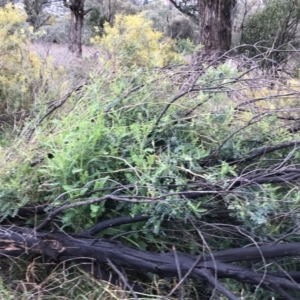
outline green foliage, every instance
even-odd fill
[[[86,24],[90,30],[92,34],[89,34],[90,37],[97,35],[101,37],[104,33],[104,27],[105,21],[113,25],[115,18],[116,14],[133,15],[139,12],[139,6],[133,5],[131,1],[127,0],[119,1],[121,0],[105,1],[98,1],[90,0],[86,2],[87,7],[92,7],[91,11],[86,17]]]
[[[276,62],[279,63],[283,61],[287,58],[288,53],[277,51],[280,50],[289,50],[294,49],[293,47],[297,46],[299,42],[297,32],[300,19],[300,2],[297,0],[269,0],[264,8],[257,11],[254,15],[247,19],[243,29],[241,44],[251,45],[245,48],[243,47],[242,51],[247,50],[251,56],[261,53],[270,52],[270,48],[275,49],[264,63],[266,65],[272,65]]]
[[[97,35],[91,42],[100,46],[108,55],[113,60],[117,59],[122,61],[122,64],[128,66],[144,66],[151,67],[156,66],[161,67],[173,61],[180,60],[180,56],[174,51],[175,47],[173,42],[168,38],[163,39],[163,32],[155,31],[152,27],[152,22],[146,19],[143,14],[136,15],[117,15],[115,19],[113,28],[109,23],[105,23],[105,35],[101,38]]]
[[[186,67],[156,68],[169,62],[169,48],[164,48],[162,34],[153,30],[150,23],[139,15],[130,17],[119,14],[116,18],[114,28],[107,25],[106,36],[96,39],[111,56],[110,62],[101,61],[101,70],[90,74],[89,81],[80,92],[72,94],[65,106],[46,122],[39,123],[40,118],[27,120],[26,129],[38,124],[29,142],[25,134],[12,141],[2,140],[0,144],[0,210],[2,219],[16,214],[18,208],[28,204],[47,204],[49,210],[68,204],[77,204],[82,201],[93,201],[66,210],[56,217],[55,223],[64,231],[78,233],[102,220],[124,216],[134,216],[141,213],[151,216],[147,222],[130,224],[108,229],[100,233],[103,238],[118,237],[124,244],[155,252],[168,252],[174,245],[179,252],[188,252],[196,255],[233,247],[273,241],[279,236],[293,230],[298,224],[299,191],[296,183],[285,182],[253,183],[257,178],[262,179],[288,165],[291,170],[296,169],[300,155],[298,147],[280,149],[260,156],[249,163],[246,157],[263,147],[299,139],[299,133],[292,134],[285,130],[290,121],[283,116],[297,116],[297,95],[279,98],[272,98],[280,93],[288,93],[287,88],[278,83],[271,90],[266,86],[251,89],[248,84],[249,77],[243,76],[230,64],[213,65],[203,61],[200,74],[189,91],[180,97],[176,98],[182,91],[182,78],[186,73]],[[66,290],[64,297],[75,299],[84,296],[88,299],[98,299],[102,295],[118,299],[118,293],[108,296],[106,288],[99,284],[96,289],[88,276],[78,276],[78,281],[63,274],[52,276],[44,274],[37,278],[39,285],[35,291],[35,282],[27,282],[36,294],[43,287],[53,289],[53,299],[64,292],[57,289],[58,283]],[[250,289],[227,279],[225,283],[233,291],[245,298],[253,296]],[[177,43],[183,53],[192,46],[189,40],[182,40]],[[257,289],[254,299],[267,299],[266,294]],[[105,196],[111,195],[127,197],[127,201],[117,201]],[[299,83],[295,80],[290,82],[294,92],[298,90]],[[289,269],[297,269],[296,261],[288,260]],[[292,241],[300,240],[297,234],[286,238]],[[267,266],[271,271],[278,271],[276,264]],[[39,94],[38,99],[47,100],[48,94]],[[38,58],[33,56],[36,60],[37,70],[41,71]],[[42,158],[38,164],[29,164],[38,158]],[[252,263],[258,269],[263,267],[261,263]],[[172,286],[166,279],[163,286]],[[155,53],[148,56],[149,49]],[[201,287],[204,294],[207,287]],[[157,294],[164,294],[157,288]],[[256,85],[261,83],[255,78]],[[41,111],[46,109],[40,104]],[[158,288],[161,283],[154,283]],[[188,190],[189,194],[181,194]]]
[[[42,30],[46,33],[44,35],[40,36],[37,40],[42,43],[66,44],[69,42],[70,19],[70,17],[68,13],[67,12],[65,15],[58,18],[49,26],[44,26]],[[83,41],[85,41],[85,36],[83,36]]]
[[[176,42],[176,44],[177,50],[180,54],[185,55],[189,54],[194,53],[196,47],[195,46],[190,39],[178,39]]]
[[[190,20],[186,17],[182,16],[177,16],[171,20],[166,29],[166,35],[174,39],[183,39],[187,40],[188,39],[193,40],[194,36],[193,27]]]
[[[146,18],[151,20],[153,23],[153,28],[158,31],[165,32],[166,29],[169,21],[180,14],[177,10],[174,9],[170,10],[166,4],[165,6],[165,3],[161,1],[154,1],[154,2],[141,6],[142,10],[145,15]]]
[[[50,18],[52,17],[48,14],[43,11],[43,6],[49,2],[46,0],[24,0],[24,8],[27,14],[27,17],[26,21],[33,27],[34,31],[36,31],[41,27],[44,25],[51,24],[51,20],[55,19],[53,18],[55,17]]]
[[[94,7],[90,13],[89,13],[87,21],[87,24],[91,29],[94,34],[95,35],[99,35],[100,37],[103,35],[104,31],[104,23],[108,21],[105,15],[102,14],[99,8],[95,7],[95,9]]]
[[[26,160],[21,156],[19,161],[14,161],[14,167],[19,169],[13,174],[8,172],[7,182],[2,181],[3,189],[11,187],[13,181],[25,183],[17,190],[25,192],[22,199],[42,199],[55,206],[68,202],[76,202],[79,197],[83,197],[93,190],[100,190],[91,197],[103,196],[102,190],[113,190],[120,185],[137,185],[137,190],[124,192],[130,196],[134,192],[141,196],[158,196],[165,192],[163,185],[175,184],[173,192],[179,192],[193,175],[201,170],[200,162],[202,158],[209,154],[210,148],[205,147],[205,136],[211,129],[208,119],[193,119],[192,123],[181,121],[179,115],[180,107],[172,106],[169,111],[163,118],[160,125],[156,130],[155,141],[150,135],[158,116],[165,105],[165,95],[173,96],[175,92],[170,84],[159,71],[123,68],[115,71],[108,85],[107,77],[112,76],[109,69],[93,79],[93,84],[86,88],[86,100],[80,102],[72,112],[59,120],[54,120],[48,123],[46,128],[37,129],[37,139],[34,147],[39,152],[49,156],[43,164],[32,169],[28,168],[28,162],[35,156],[34,149]],[[194,203],[189,200],[183,200],[174,195],[153,204],[122,204],[112,210],[104,207],[105,202],[86,207],[66,211],[62,219],[63,225],[78,230],[92,225],[100,216],[112,217],[117,213],[128,214],[149,213],[153,216],[148,223],[155,233],[159,233],[160,224],[166,216],[187,220],[193,217],[199,217],[207,210],[200,208],[201,202]],[[218,71],[210,70],[202,81],[208,87],[215,77],[232,75],[231,69],[221,66]],[[184,105],[187,112],[196,104],[192,102]],[[134,88],[139,88],[127,97],[123,97]],[[206,95],[201,95],[198,100],[203,101]],[[212,122],[217,116],[211,115]],[[166,150],[160,152],[161,147]],[[17,177],[22,173],[22,178]],[[73,101],[77,101],[75,95]],[[6,165],[11,169],[12,165]]]
[[[1,65],[0,84],[0,122],[10,124],[18,120],[22,120],[31,113],[35,114],[41,110],[41,102],[52,96],[60,96],[60,87],[66,83],[62,79],[58,84],[58,77],[64,74],[64,69],[59,70],[54,68],[50,58],[40,59],[37,54],[30,50],[30,40],[36,37],[32,32],[32,28],[24,29],[25,14],[10,4],[0,9],[0,48],[1,54],[0,61]],[[49,88],[56,82],[57,86]]]
[[[15,295],[13,295],[13,294],[10,290],[10,288],[5,285],[2,278],[0,276],[0,299],[3,300],[1,299],[5,300],[4,299],[10,300],[15,299]]]

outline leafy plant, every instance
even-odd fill
[[[74,237],[97,224],[122,217],[131,218],[141,214],[146,220],[108,228],[97,233],[101,238],[117,239],[126,245],[155,253],[177,251],[180,256],[196,255],[200,257],[225,249],[278,242],[283,238],[288,241],[298,241],[299,205],[299,132],[290,132],[288,126],[298,124],[295,99],[298,95],[297,81],[291,81],[292,89],[277,82],[269,88],[270,81],[250,77],[248,70],[239,71],[230,64],[213,64],[203,60],[199,73],[186,73],[186,66],[171,66],[159,69],[167,59],[160,58],[159,43],[162,37],[141,21],[140,17],[117,16],[115,27],[107,27],[107,35],[97,41],[112,55],[112,60],[101,66],[101,70],[90,74],[89,81],[77,92],[67,94],[68,102],[51,117],[47,114],[28,120],[27,127],[38,124],[29,139],[26,133],[9,142],[2,141],[0,151],[0,211],[3,219],[16,216],[17,209],[25,205],[46,205],[46,216],[61,208],[52,225]],[[91,291],[90,281],[67,281],[60,285],[67,287],[65,292],[57,290],[57,278],[43,274],[39,279],[39,289],[48,283],[54,294],[72,298],[82,295],[101,295],[104,287]],[[240,262],[241,266],[255,272],[264,268],[274,275],[281,270],[277,259],[276,264],[253,261],[249,263]],[[223,280],[234,293],[250,298],[254,292],[239,283]],[[164,288],[172,286],[172,280],[165,279],[156,284],[158,295],[166,295]],[[199,290],[209,298],[212,292],[201,284],[201,288],[193,286],[190,298],[195,300]],[[282,258],[290,270],[297,270],[297,261],[290,258]],[[257,299],[266,299],[266,294],[258,287],[254,293]],[[40,215],[27,221],[26,225],[40,223]],[[148,47],[153,47],[156,56],[147,56]],[[286,110],[293,110],[292,118],[286,118]],[[156,278],[151,274],[143,281],[150,282]],[[138,30],[130,27],[130,20],[136,22]],[[45,225],[44,230],[48,230],[51,225]],[[188,290],[188,282],[182,287]],[[255,88],[249,87],[255,81]],[[32,283],[33,292],[37,293]]]
[[[97,35],[92,41],[95,45],[99,45],[108,55],[112,59],[117,57],[122,60],[123,65],[130,66],[143,66],[152,67],[156,66],[161,67],[172,61],[180,60],[180,56],[174,51],[176,45],[170,39],[166,38],[163,39],[163,32],[155,31],[152,27],[152,22],[144,17],[142,13],[135,15],[116,15],[113,27],[109,23],[105,23],[104,27],[105,35],[101,38]]]
[[[185,55],[193,53],[196,47],[195,46],[192,41],[188,38],[189,39],[178,39],[176,42],[177,51],[183,55]]]
[[[30,109],[34,114],[41,110],[41,103],[51,96],[55,95],[59,96],[60,90],[57,88],[51,90],[50,85],[56,81],[58,84],[58,79],[65,71],[57,69],[53,67],[50,57],[43,60],[39,58],[37,54],[30,50],[30,40],[37,36],[32,34],[32,28],[25,29],[24,23],[26,16],[22,11],[9,4],[0,9],[0,50],[1,54],[0,61],[1,66],[0,81],[0,111],[1,115],[0,122],[10,124],[17,120],[23,119],[29,115]],[[57,87],[64,85],[64,80]]]
[[[299,42],[297,34],[297,30],[300,19],[299,1],[287,0],[271,0],[267,2],[265,7],[259,10],[252,16],[248,18],[244,25],[241,43],[249,45],[241,48],[243,52],[246,51],[252,56],[262,53],[268,53],[267,59],[263,60],[263,65],[267,67],[274,66],[286,61],[289,53],[284,51],[293,49]]]

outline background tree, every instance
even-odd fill
[[[233,12],[236,5],[236,0],[204,0],[192,1],[186,0],[178,2],[175,0],[170,0],[173,5],[182,12],[191,17],[198,22],[199,30],[197,42],[204,46],[203,51],[206,55],[220,54],[229,50],[231,45],[231,37]]]
[[[84,23],[84,18],[89,12],[93,11],[91,17],[87,20],[87,24],[90,26],[96,27],[100,30],[98,31],[101,35],[104,32],[102,27],[105,21],[107,21],[112,24],[115,15],[117,11],[123,11],[126,13],[133,13],[137,12],[136,6],[131,4],[129,0],[124,1],[114,0],[90,1],[88,3],[89,8],[85,9],[86,0],[63,0],[64,6],[70,9],[71,13],[70,28],[70,43],[69,50],[73,53],[75,53],[79,58],[82,54],[82,35]]]
[[[167,35],[168,36],[174,39],[189,39],[192,41],[194,38],[194,34],[192,25],[189,19],[185,16],[176,16],[169,22],[165,30]]]
[[[104,26],[105,22],[109,22],[107,18],[99,8],[95,7],[94,7],[90,13],[88,18],[87,19],[87,26],[89,26],[92,32],[93,32],[98,35],[102,36],[104,32]]]
[[[24,0],[24,7],[28,17],[26,21],[34,28],[34,31],[37,31],[41,26],[46,25],[51,16],[49,14],[45,14],[44,11],[44,6],[49,3],[50,3],[50,0]]]
[[[71,13],[70,28],[70,41],[69,50],[73,53],[78,57],[82,57],[82,34],[84,17],[93,9],[90,8],[86,10],[85,9],[85,0],[63,0],[63,3],[65,7],[69,8]]]
[[[263,53],[268,53],[265,60],[262,61],[262,66],[268,68],[272,67],[276,69],[291,61],[290,58],[296,54],[294,50],[299,47],[299,34],[298,30],[300,22],[300,0],[275,0],[271,1],[268,1],[264,7],[248,18],[243,26],[243,32],[241,42],[250,46],[241,48],[241,52],[246,50],[251,57]]]
[[[0,299],[37,298],[42,299],[140,299],[253,299],[262,300],[276,298],[294,300],[300,298],[299,232],[300,196],[300,136],[299,79],[288,77],[279,79],[261,72],[260,64],[274,49],[255,57],[237,56],[234,61],[211,60],[205,56],[199,58],[202,69],[188,64],[174,50],[175,41],[163,37],[163,32],[157,32],[145,15],[116,15],[112,24],[106,24],[104,38],[96,37],[101,61],[93,60],[87,72],[88,60],[81,60],[75,74],[52,63],[50,56],[42,66],[38,56],[29,52],[31,34],[24,25],[25,14],[15,6],[0,10],[1,83],[0,88],[1,112],[10,123],[6,127],[1,123],[0,136]],[[15,120],[14,111],[30,112],[20,120]],[[74,84],[61,82],[62,77],[69,81],[86,73]],[[109,278],[114,285],[125,285],[117,288],[108,285]],[[132,280],[138,281],[139,285],[133,285]]]

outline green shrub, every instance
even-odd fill
[[[157,36],[148,23],[143,23],[142,34],[135,38],[137,33],[124,22],[125,16],[120,16],[120,23],[116,16],[116,27],[108,27],[108,34],[100,41],[108,41],[107,46],[114,60],[102,65],[101,71],[90,74],[90,80],[79,93],[73,93],[68,100],[69,110],[57,110],[55,116],[36,127],[31,139],[25,143],[22,136],[12,142],[10,146],[4,143],[0,148],[0,210],[2,219],[9,215],[15,216],[18,208],[26,204],[47,204],[50,212],[64,204],[75,204],[85,200],[94,202],[66,210],[55,217],[55,224],[69,233],[78,232],[102,220],[141,213],[148,214],[150,218],[147,223],[130,224],[108,229],[100,233],[103,238],[118,237],[124,244],[155,252],[168,252],[173,245],[178,252],[187,252],[195,255],[257,243],[271,243],[284,236],[286,240],[299,241],[298,235],[291,236],[286,234],[298,226],[298,208],[300,199],[296,181],[283,180],[278,185],[276,181],[287,168],[292,173],[297,170],[300,154],[295,143],[289,148],[278,148],[273,152],[267,152],[253,160],[247,161],[248,156],[263,148],[299,139],[299,133],[288,133],[283,113],[294,107],[298,97],[297,93],[283,98],[274,98],[281,92],[288,93],[287,87],[283,88],[281,83],[273,84],[273,90],[264,85],[251,89],[248,84],[252,78],[240,75],[232,65],[223,64],[218,66],[203,63],[203,68],[193,87],[179,97],[183,89],[179,82],[186,73],[186,67],[150,68],[154,65],[145,54],[145,45],[137,46],[130,52],[121,42],[126,41],[137,41],[141,38],[149,37],[157,41]],[[47,288],[56,296],[72,297],[89,293],[86,298],[99,297],[103,286],[91,290],[93,283],[83,278],[80,285],[73,277],[73,272],[51,275],[36,276],[37,272],[35,267],[33,277],[38,279],[38,286],[30,282],[30,287],[40,298],[49,296]],[[231,280],[223,280],[225,284],[238,295],[251,298],[253,291]],[[280,268],[268,261],[268,265],[253,262],[253,269],[278,272]],[[99,198],[112,194],[130,198],[128,202],[115,201],[112,197],[100,202]],[[256,289],[254,299],[264,299],[274,294],[262,292],[260,287]],[[179,193],[187,190],[201,195],[192,199]],[[297,262],[287,258],[288,268],[297,270]],[[274,181],[260,184],[256,179],[263,180],[274,174]],[[125,19],[139,24],[144,20],[138,16]],[[207,292],[206,287],[201,286],[201,298]],[[26,221],[36,224],[40,216]],[[115,48],[113,36],[122,47]],[[146,281],[156,277],[147,273]],[[157,294],[163,294],[158,283]],[[255,77],[254,82],[260,85],[260,80]],[[39,160],[37,164],[30,164],[34,160]],[[167,285],[169,279],[165,279],[163,285]],[[199,287],[192,286],[196,293]]]
[[[155,31],[152,27],[152,22],[145,18],[143,14],[136,15],[116,15],[113,27],[108,23],[105,24],[105,36],[102,37],[96,36],[92,41],[95,45],[99,45],[108,55],[112,61],[117,58],[121,60],[123,65],[130,66],[144,66],[151,67],[156,66],[161,67],[173,61],[180,60],[181,58],[175,51],[175,43],[169,38],[163,38],[163,32]]]
[[[36,40],[39,42],[44,43],[67,44],[69,43],[69,37],[70,19],[70,15],[71,14],[67,13],[59,18],[55,19],[57,21],[50,25],[52,26],[44,26],[42,31],[46,32]],[[83,38],[84,40],[84,35]]]
[[[244,26],[241,43],[250,45],[250,46],[242,48],[242,51],[246,51],[252,56],[263,53],[268,53],[267,57],[264,61],[264,66],[270,66],[277,65],[282,62],[285,61],[289,54],[280,50],[292,50],[299,42],[297,32],[300,19],[300,0],[272,0],[267,2],[265,8],[259,10],[252,16],[248,18]]]
[[[0,50],[1,54],[0,59],[1,68],[0,79],[0,122],[10,124],[17,119],[21,119],[28,116],[29,113],[37,113],[41,108],[41,102],[46,101],[51,96],[59,96],[60,91],[58,87],[65,83],[62,79],[53,91],[52,95],[50,86],[63,74],[64,70],[56,70],[52,65],[50,57],[42,61],[36,53],[30,50],[31,46],[30,40],[36,36],[32,34],[32,28],[24,29],[24,23],[26,16],[24,13],[11,5],[8,5],[0,9]]]
[[[178,39],[176,42],[177,51],[181,54],[184,55],[190,54],[194,52],[196,48],[193,42],[188,38],[189,39]]]
[[[171,20],[166,29],[166,34],[173,39],[188,39],[193,40],[194,36],[193,27],[190,21],[187,17],[181,16],[177,16]]]

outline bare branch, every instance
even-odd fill
[[[239,300],[239,298],[238,298],[231,292],[219,282],[216,279],[211,273],[209,270],[205,269],[200,269],[202,270],[197,271],[197,275],[198,273],[200,276],[205,278],[211,286],[217,289],[225,296],[230,300]]]
[[[243,160],[244,161],[248,161],[253,159],[259,156],[263,155],[279,150],[289,147],[300,145],[300,140],[295,140],[291,141],[282,143],[272,146],[265,146],[255,150],[251,151]]]
[[[127,224],[144,221],[149,219],[151,217],[149,216],[141,215],[137,215],[133,217],[129,216],[124,216],[115,218],[100,222],[89,228],[80,233],[80,235],[85,236],[93,236],[108,228],[118,226],[125,224]]]
[[[136,294],[133,290],[124,276],[111,261],[109,258],[107,260],[109,264],[112,268],[118,275],[119,277],[123,282],[125,286],[129,289],[131,293],[134,297],[137,300],[139,300],[138,296]]]
[[[184,14],[192,18],[195,22],[199,20],[198,19],[196,15],[191,13],[188,9],[184,9],[180,4],[177,4],[176,0],[169,0],[173,5],[174,7]]]

